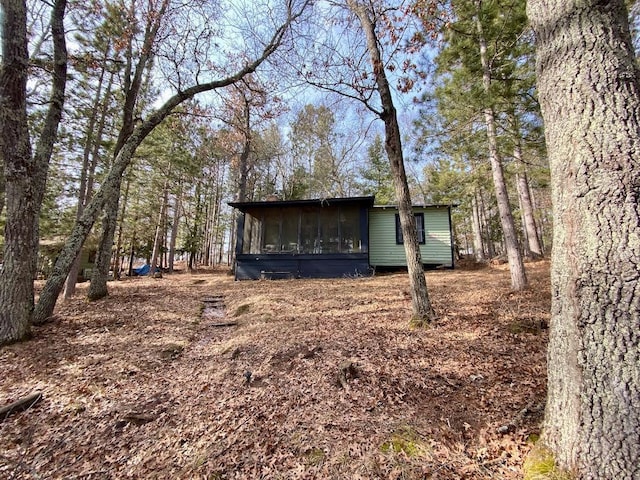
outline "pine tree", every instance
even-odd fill
[[[370,145],[367,151],[367,161],[365,166],[360,171],[360,175],[362,179],[361,190],[362,194],[367,195],[375,195],[375,200],[377,204],[386,205],[392,205],[396,203],[391,169],[384,149],[383,141],[380,135],[376,135],[373,141]]]

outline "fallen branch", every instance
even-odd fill
[[[21,398],[12,403],[0,408],[0,423],[7,418],[13,413],[29,409],[37,403],[42,399],[42,393],[38,391],[31,394]]]
[[[231,322],[215,323],[210,324],[207,326],[215,327],[219,327],[234,326],[238,325],[238,322],[234,321],[229,321]]]
[[[516,416],[508,423],[497,428],[497,433],[504,434],[514,431],[523,423],[526,416],[533,413],[536,413],[544,409],[544,402],[540,402],[530,401],[524,409],[520,410]]]

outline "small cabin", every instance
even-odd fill
[[[397,208],[393,206],[374,206],[374,197],[362,197],[285,201],[237,202],[228,204],[240,211],[237,228],[235,279],[240,280],[251,279],[326,278],[371,275],[376,268],[390,268],[407,266]],[[454,263],[450,207],[446,205],[414,206],[423,261],[426,267],[453,267]]]
[[[237,227],[235,278],[239,280],[267,278],[333,278],[347,276],[370,275],[369,259],[368,212],[373,205],[374,197],[356,197],[313,200],[248,202],[228,203],[241,212]]]
[[[38,278],[48,278],[51,273],[57,259],[64,246],[66,239],[61,237],[54,237],[40,240],[39,244],[38,257],[37,274]],[[87,242],[82,248],[80,254],[80,268],[78,274],[78,281],[83,282],[89,280],[95,267],[97,248],[94,244]]]

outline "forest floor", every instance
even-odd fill
[[[410,304],[406,272],[366,278],[234,282],[227,271],[180,272],[160,279],[134,278],[110,283],[110,297],[94,302],[85,301],[86,284],[80,284],[77,296],[57,307],[55,321],[34,329],[33,339],[0,349],[0,406],[39,390],[43,399],[29,409],[0,419],[0,479],[110,479],[133,478],[174,479],[511,479],[522,478],[522,462],[539,432],[545,396],[545,352],[550,304],[548,261],[526,264],[531,288],[522,293],[511,293],[507,266],[427,272],[431,299],[439,315],[438,323],[427,329],[409,328]],[[204,306],[211,296],[223,298],[224,309],[217,312]],[[222,322],[238,322],[229,326],[214,326]]]

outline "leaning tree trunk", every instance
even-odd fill
[[[640,149],[640,77],[628,28],[627,15],[623,1],[529,0],[528,14],[537,37],[537,81],[551,171],[554,224],[552,259],[552,313],[548,354],[548,396],[543,439],[554,452],[559,465],[576,473],[580,479],[629,480],[640,478],[640,173],[638,161]]]
[[[101,70],[95,95],[85,133],[81,171],[78,192],[78,200],[76,208],[76,221],[81,217],[83,209],[91,194],[87,188],[90,164],[90,155],[93,148],[93,143],[101,141],[94,138],[98,116],[98,110],[100,106],[104,76],[106,72],[106,64]],[[81,255],[79,255],[74,262],[67,278],[63,295],[65,299],[69,299],[75,294],[77,279],[81,265]],[[108,54],[109,48],[104,52],[106,57]]]
[[[60,293],[63,287],[66,278],[74,260],[79,253],[99,214],[105,205],[107,199],[118,195],[122,175],[126,167],[130,162],[137,147],[148,134],[164,117],[160,114],[153,116],[137,129],[131,136],[117,157],[103,184],[84,210],[81,217],[75,224],[73,229],[56,261],[53,270],[41,292],[33,314],[33,323],[41,323],[51,316]]]
[[[0,344],[18,341],[28,335],[30,322],[34,306],[34,292],[33,283],[36,273],[39,236],[39,215],[45,189],[51,155],[63,109],[66,81],[67,55],[63,21],[67,0],[58,0],[54,3],[51,16],[51,30],[53,42],[53,71],[50,101],[43,128],[34,153],[32,153],[26,107],[26,89],[28,70],[27,29],[26,24],[27,14],[25,2],[15,0],[2,2],[2,65],[0,71],[0,155],[3,159],[6,184],[7,211],[5,224],[3,265],[0,271]]]
[[[427,287],[418,240],[417,230],[404,164],[400,132],[390,87],[388,82],[378,46],[375,29],[370,13],[364,5],[355,0],[348,0],[348,5],[358,18],[362,27],[367,40],[367,47],[374,73],[383,111],[380,116],[385,125],[385,149],[389,159],[392,172],[406,256],[412,302],[412,324],[419,325],[427,324],[435,320],[436,316],[429,299]]]
[[[108,278],[113,252],[113,245],[117,224],[122,176],[119,176],[116,184],[113,188],[112,194],[105,202],[102,220],[102,233],[96,256],[96,263],[92,273],[90,284],[87,295],[89,300],[97,300],[103,298],[108,295]]]
[[[525,289],[527,285],[527,280],[523,261],[518,243],[516,230],[505,181],[503,167],[498,148],[495,116],[493,108],[489,105],[484,108],[484,113],[489,151],[489,157],[492,170],[493,180],[499,213],[511,277],[511,288],[516,291]],[[478,14],[476,21],[480,51],[480,56],[483,72],[483,88],[486,95],[490,95],[491,76],[486,41],[484,37],[480,8],[478,8]]]

